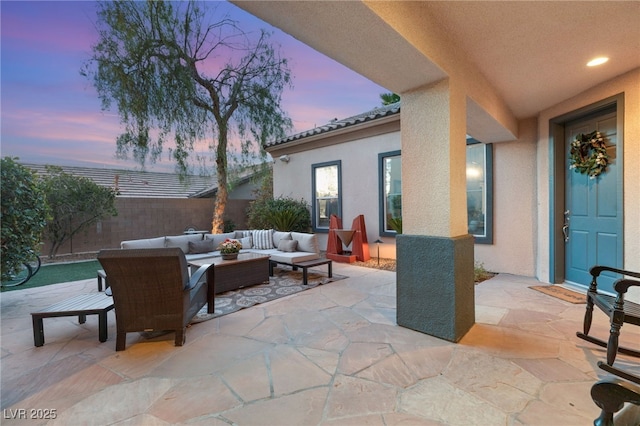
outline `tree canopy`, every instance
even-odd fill
[[[147,160],[156,162],[166,146],[182,174],[188,170],[190,155],[202,164],[207,155],[196,150],[197,143],[206,140],[214,155],[218,189],[211,231],[221,232],[228,193],[228,175],[229,159],[248,159],[251,153],[258,153],[264,158],[263,144],[268,140],[284,136],[291,127],[291,120],[281,108],[281,96],[284,89],[292,85],[288,62],[270,41],[270,34],[264,31],[257,34],[244,33],[232,19],[215,17],[215,2],[107,1],[99,3],[98,16],[99,40],[93,48],[92,56],[81,72],[91,78],[106,111],[115,103],[125,130],[117,139],[117,156],[126,157],[130,152],[143,167]],[[237,140],[237,146],[230,143]]]
[[[88,178],[76,176],[63,172],[60,167],[47,166],[47,174],[41,177],[41,186],[45,194],[51,217],[46,226],[45,233],[51,243],[49,257],[54,257],[61,245],[100,220],[109,216],[117,216],[117,211],[115,205],[116,191],[110,188],[100,186]]]
[[[389,92],[388,93],[384,93],[380,94],[381,101],[384,106],[399,102],[401,98],[398,94]]]
[[[46,224],[47,214],[47,207],[44,194],[39,184],[38,179],[34,172],[16,162],[17,158],[3,157],[0,165],[1,179],[1,209],[0,220],[2,224],[1,229],[1,246],[0,250],[1,268],[1,274],[3,279],[16,272],[18,266],[32,259],[31,250],[39,255],[42,232]]]

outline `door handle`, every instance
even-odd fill
[[[569,219],[570,210],[565,210],[564,215],[565,221],[563,225],[562,230],[564,237],[564,241],[567,242],[569,241],[569,235],[568,231],[569,229],[569,225],[570,217]]]

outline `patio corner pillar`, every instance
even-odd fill
[[[402,94],[401,125],[402,159],[402,200],[403,234],[396,235],[397,255],[397,321],[398,325],[453,342],[459,341],[475,323],[474,276],[474,241],[467,229],[466,196],[466,93],[448,79],[417,90]]]

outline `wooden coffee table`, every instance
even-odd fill
[[[208,307],[209,313],[213,313],[214,307],[215,294],[238,289],[244,287],[263,283],[269,281],[269,262],[270,256],[261,254],[251,253],[241,253],[236,260],[223,260],[222,257],[209,257],[188,261],[189,265],[196,267],[208,264],[214,265],[207,270],[208,292]]]

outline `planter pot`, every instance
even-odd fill
[[[232,253],[230,254],[223,254],[221,255],[224,261],[225,260],[233,260],[237,259],[238,255],[238,253]]]

